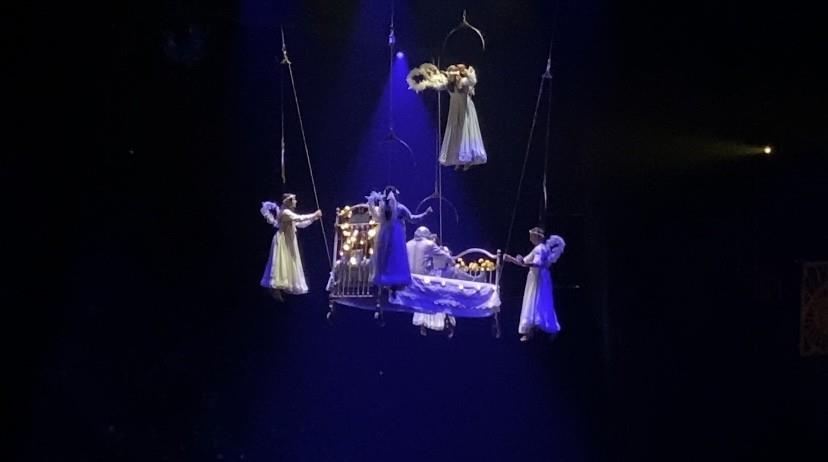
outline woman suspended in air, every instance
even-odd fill
[[[553,263],[557,262],[564,250],[565,242],[560,236],[553,235],[544,241],[544,230],[538,227],[529,230],[529,238],[534,247],[532,251],[525,256],[515,256],[505,255],[503,260],[525,267],[529,267],[524,294],[518,330],[522,342],[529,341],[537,329],[550,334],[553,338],[561,329],[554,307],[553,290],[550,268]]]
[[[416,223],[432,212],[430,206],[424,213],[413,215],[405,205],[397,202],[398,190],[392,186],[387,186],[381,196],[375,195],[373,203],[368,205],[373,206],[379,221],[379,228],[374,256],[375,263],[373,278],[374,284],[380,287],[386,287],[393,290],[409,285],[411,281],[411,275],[409,267],[406,243],[405,221]]]
[[[260,284],[271,291],[272,296],[278,300],[282,300],[282,292],[295,295],[308,293],[308,289],[305,279],[301,257],[299,251],[296,232],[296,228],[305,228],[321,217],[321,211],[317,211],[311,214],[297,214],[295,211],[297,200],[295,195],[287,193],[283,195],[281,208],[273,202],[263,202],[261,212],[267,222],[278,229],[272,240],[271,249],[264,273]]]
[[[448,90],[450,97],[450,105],[440,152],[439,160],[442,165],[453,166],[457,169],[467,170],[472,166],[487,163],[487,155],[483,142],[476,111],[472,96],[474,96],[477,77],[473,67],[460,64],[451,65],[444,71],[439,70],[434,64],[426,63],[409,71],[407,78],[409,88],[419,93],[425,89]]]

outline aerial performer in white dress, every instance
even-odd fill
[[[417,222],[432,212],[431,206],[422,214],[413,215],[405,205],[397,202],[398,190],[392,186],[387,186],[382,195],[382,199],[375,202],[376,211],[379,222],[379,227],[374,254],[375,265],[373,278],[374,284],[380,287],[387,287],[393,290],[411,284],[411,278],[406,247],[405,232],[405,222]]]
[[[419,93],[424,89],[447,90],[450,96],[450,106],[440,152],[439,161],[443,165],[465,170],[474,165],[486,164],[487,154],[484,146],[474,103],[472,98],[477,80],[476,73],[473,67],[462,64],[451,65],[445,71],[441,71],[434,64],[426,63],[409,71],[407,78],[409,88]]]
[[[435,237],[427,227],[421,226],[414,232],[414,238],[408,241],[406,245],[410,270],[412,274],[431,275],[439,275],[440,269],[435,268],[435,257],[441,257],[447,260],[451,258],[449,251],[436,243]],[[414,313],[412,320],[412,324],[420,327],[420,335],[427,335],[427,329],[442,331],[447,329],[448,337],[453,337],[456,320],[453,316],[442,313],[429,314],[421,313]]]
[[[531,339],[536,330],[540,330],[549,334],[554,338],[561,329],[554,308],[553,289],[550,271],[550,266],[558,260],[563,252],[565,245],[564,239],[554,234],[544,241],[544,229],[536,227],[529,231],[530,242],[535,246],[527,256],[503,256],[506,261],[529,268],[524,294],[518,330],[521,335],[520,341],[525,342]]]
[[[311,214],[297,214],[295,211],[297,200],[294,194],[287,193],[283,195],[281,208],[273,202],[263,202],[261,212],[267,222],[278,229],[273,238],[270,252],[263,277],[260,283],[263,287],[270,289],[272,296],[278,300],[282,300],[282,292],[290,294],[304,294],[308,292],[301,257],[299,251],[296,233],[296,228],[305,228],[321,217],[321,211],[317,211]]]

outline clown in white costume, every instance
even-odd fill
[[[290,294],[304,294],[308,292],[301,257],[299,251],[296,233],[296,228],[305,228],[321,217],[321,210],[311,214],[297,214],[295,210],[297,202],[295,194],[283,194],[282,208],[271,202],[263,202],[261,212],[267,222],[278,229],[273,238],[269,258],[261,281],[261,285],[271,290],[271,294],[278,300],[282,300],[281,291]]]
[[[532,251],[525,256],[519,256],[514,257],[507,255],[503,258],[508,262],[529,268],[524,294],[518,330],[522,342],[529,341],[537,329],[549,334],[554,338],[562,328],[558,322],[554,306],[552,281],[550,271],[550,266],[559,259],[566,244],[560,236],[553,235],[544,241],[544,230],[537,227],[529,230],[529,238],[534,247]]]
[[[434,241],[434,236],[427,227],[421,226],[414,232],[414,238],[408,241],[406,245],[410,270],[412,274],[433,274],[440,271],[433,266],[435,257],[451,258],[447,249],[441,247]],[[456,321],[453,316],[442,313],[429,314],[415,313],[412,320],[412,324],[419,326],[421,335],[427,335],[427,329],[438,331],[448,329],[449,339],[453,336]]]

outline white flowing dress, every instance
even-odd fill
[[[449,166],[461,165],[466,166],[483,164],[487,163],[487,154],[484,146],[474,103],[472,97],[477,80],[476,75],[473,68],[469,67],[467,77],[463,77],[455,88],[448,87],[450,98],[450,104],[439,160],[442,165]]]
[[[297,240],[296,228],[305,228],[316,220],[313,214],[298,214],[288,209],[282,209],[278,216],[279,228],[273,238],[272,246],[270,254],[268,287],[281,290],[290,294],[304,294],[308,292],[307,286]]]
[[[558,322],[554,306],[553,289],[550,267],[557,259],[545,244],[541,243],[536,246],[523,260],[525,264],[531,265],[527,277],[518,330],[520,334],[528,334],[532,329],[536,328],[548,333],[556,333],[560,331],[561,327]]]

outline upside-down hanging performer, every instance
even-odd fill
[[[320,209],[311,214],[299,214],[295,212],[297,201],[295,194],[287,193],[283,195],[281,208],[273,202],[263,202],[261,212],[267,222],[278,229],[273,238],[269,256],[261,282],[262,286],[269,289],[274,298],[281,301],[283,292],[296,295],[308,293],[308,289],[305,279],[302,261],[299,251],[296,233],[296,228],[305,228],[321,217]]]
[[[518,330],[522,342],[529,341],[537,329],[549,334],[554,338],[561,329],[554,307],[553,288],[550,270],[551,265],[559,259],[565,247],[565,241],[559,236],[553,235],[544,241],[544,229],[536,227],[529,230],[529,238],[534,247],[532,251],[525,256],[515,256],[505,255],[504,259],[509,262],[529,268],[524,294]]]
[[[451,65],[444,72],[429,62],[411,70],[406,79],[411,89],[418,93],[426,89],[447,90],[450,96],[450,105],[438,161],[443,165],[465,170],[474,165],[486,164],[487,154],[484,146],[474,103],[472,98],[477,81],[476,73],[473,67],[462,64]]]

